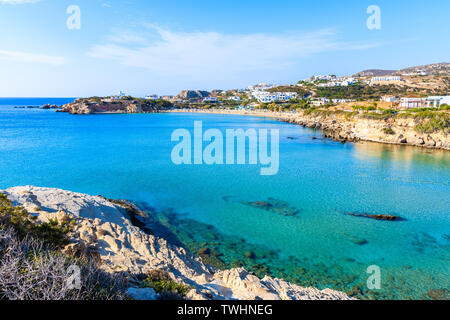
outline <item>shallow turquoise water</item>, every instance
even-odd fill
[[[183,217],[214,226],[222,235],[242,238],[247,243],[279,252],[277,256],[259,260],[269,265],[286,264],[295,257],[308,270],[322,268],[315,280],[314,285],[342,287],[329,282],[330,277],[346,279],[353,277],[351,282],[343,285],[348,289],[358,285],[365,293],[366,268],[372,264],[381,267],[382,287],[378,296],[382,298],[425,298],[428,290],[450,288],[450,152],[423,150],[418,148],[372,144],[342,144],[322,139],[312,140],[312,136],[321,137],[319,132],[265,118],[224,115],[173,114],[111,115],[74,116],[46,110],[15,109],[10,106],[0,106],[0,189],[20,185],[34,185],[60,188],[96,195],[133,200],[147,204],[160,211],[172,210]],[[277,176],[260,176],[258,166],[175,166],[169,157],[174,144],[170,141],[172,130],[179,128],[192,129],[194,120],[202,120],[205,128],[280,128],[280,170]],[[243,202],[266,201],[270,198],[283,201],[301,211],[294,218],[242,204]],[[347,211],[401,215],[407,221],[387,222],[348,216]]]

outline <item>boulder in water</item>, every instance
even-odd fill
[[[403,221],[407,219],[405,219],[401,217],[392,215],[377,214],[357,213],[348,213],[348,215],[358,217],[368,218],[377,220],[386,221]]]

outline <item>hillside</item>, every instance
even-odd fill
[[[375,69],[372,69],[368,70],[364,70],[352,76],[357,77],[366,77],[383,76],[387,76],[392,75],[398,71],[396,70],[389,70]]]
[[[438,63],[420,66],[415,66],[406,68],[399,70],[394,70],[372,69],[366,70],[356,73],[353,77],[368,77],[381,76],[398,75],[418,73],[424,72],[430,75],[441,75],[450,74],[450,63]]]
[[[397,72],[398,74],[413,73],[417,73],[423,71],[429,74],[430,75],[441,75],[450,74],[450,63],[437,63],[435,64],[430,64],[428,65],[411,67],[400,70]]]

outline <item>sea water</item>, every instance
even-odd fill
[[[304,285],[342,290],[361,298],[386,299],[423,299],[449,294],[450,281],[450,152],[370,143],[338,143],[322,138],[321,132],[261,117],[184,113],[93,115],[77,116],[48,110],[16,108],[20,106],[67,103],[74,99],[0,99],[0,189],[23,185],[61,188],[73,191],[135,201],[144,209],[154,211],[155,223],[165,227],[153,231],[171,233],[170,238],[219,267],[243,266],[260,276],[268,274]],[[261,176],[259,166],[245,165],[175,165],[171,160],[171,151],[176,143],[171,142],[171,133],[178,128],[192,129],[195,121],[202,121],[205,129],[267,128],[280,130],[280,147],[279,172],[274,176]],[[370,290],[366,283],[371,274],[366,272],[370,266],[379,266],[382,288]],[[401,216],[405,221],[383,221],[353,216],[347,213],[388,214]]]

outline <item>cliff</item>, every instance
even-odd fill
[[[387,117],[384,119],[374,119],[366,118],[362,115],[350,117],[342,114],[310,114],[301,113],[281,115],[280,120],[288,122],[298,124],[305,127],[323,130],[324,136],[334,140],[344,142],[349,141],[353,142],[362,141],[367,141],[392,144],[400,144],[439,149],[450,150],[450,136],[448,127],[442,130],[435,130],[429,133],[421,133],[416,130],[417,126],[425,121],[412,118],[405,118]]]
[[[242,269],[219,271],[203,263],[200,258],[193,256],[183,248],[170,244],[164,239],[153,236],[143,225],[147,213],[141,211],[132,204],[125,201],[108,200],[100,196],[92,196],[63,190],[27,186],[16,187],[3,191],[14,204],[22,206],[42,222],[53,220],[74,222],[74,228],[70,235],[71,243],[64,248],[65,254],[74,254],[82,251],[98,258],[101,268],[110,273],[124,272],[127,276],[129,285],[128,294],[137,299],[157,299],[158,295],[153,289],[139,287],[139,280],[143,274],[160,270],[166,272],[173,281],[190,287],[184,298],[193,300],[216,299],[230,299],[251,300],[256,299],[275,300],[279,299],[288,300],[301,300],[324,299],[333,300],[350,298],[344,293],[328,289],[322,290],[301,287],[276,278],[267,277],[260,279]]]
[[[194,90],[184,90],[180,92],[177,97],[181,99],[198,99],[205,98],[210,96],[210,94],[208,91]]]

